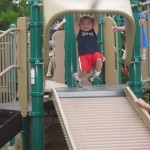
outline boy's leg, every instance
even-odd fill
[[[53,77],[54,75],[54,74],[56,67],[55,60],[55,56],[53,55],[51,59],[52,63],[51,73]]]
[[[145,61],[146,59],[147,52],[147,48],[142,48],[141,52],[142,54],[142,60]]]
[[[49,57],[49,62],[48,69],[46,75],[46,77],[51,78],[52,76],[52,57]]]
[[[99,56],[96,61],[95,67],[96,65],[96,71],[100,73],[103,65],[103,61]]]
[[[87,54],[85,55],[79,56],[79,71],[76,73],[74,73],[73,77],[75,80],[76,86],[81,87],[83,87],[83,79],[82,79],[86,74],[90,72],[90,69],[91,67],[87,58]],[[86,71],[87,70],[89,71]]]
[[[79,71],[75,73],[74,72],[73,77],[75,81],[76,86],[82,88],[83,86],[83,79],[82,79],[87,73],[84,71]]]
[[[53,49],[53,42],[51,39],[49,42],[49,61],[47,73],[46,72],[46,77],[51,78],[52,76],[53,60],[52,59],[54,58],[52,58],[54,54]]]
[[[46,76],[47,77],[51,78],[53,76],[52,72],[54,68],[55,70],[54,65],[54,51],[52,50],[50,50],[49,55],[49,64]]]
[[[95,68],[96,66],[94,73],[93,71],[93,75],[88,78],[89,82],[92,82],[96,79],[94,78],[98,78],[99,74],[100,75],[104,60],[105,60],[104,56],[100,53],[99,52],[95,52],[93,55],[93,64],[95,64]]]

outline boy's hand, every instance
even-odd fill
[[[118,27],[113,25],[112,30],[113,32],[117,32],[118,31]]]
[[[66,23],[66,19],[64,18],[62,22],[65,23]]]
[[[144,11],[143,11],[145,15],[148,15],[149,12],[150,14],[150,10],[146,10]]]

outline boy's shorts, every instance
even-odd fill
[[[97,58],[101,58],[104,63],[105,57],[99,52],[95,52],[91,54],[84,54],[79,56],[79,69],[82,71],[87,71],[87,73],[90,73],[93,67],[96,63]]]

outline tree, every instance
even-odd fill
[[[28,5],[26,4],[26,0],[22,0],[18,1],[18,4],[16,0],[15,1],[13,0],[0,0],[0,30],[7,30],[12,23],[16,24],[18,16],[19,17],[28,16],[29,12],[28,9]]]

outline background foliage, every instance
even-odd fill
[[[26,4],[26,0],[0,0],[0,30],[7,30],[9,27],[11,23],[16,24],[18,16],[19,17],[28,16],[29,14],[28,5]]]

